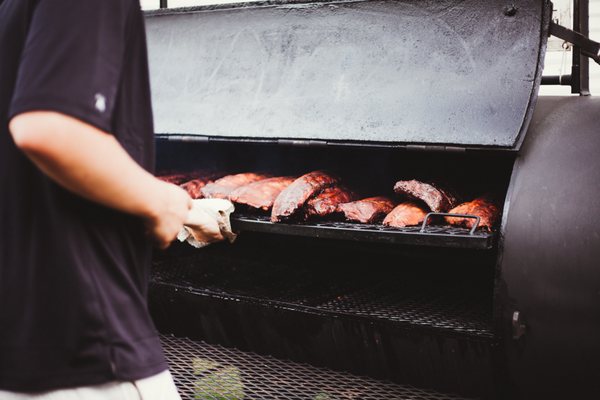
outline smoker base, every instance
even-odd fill
[[[232,246],[225,244],[194,251],[189,247],[175,247],[166,254],[157,254],[149,296],[150,309],[159,331],[270,356],[429,389],[474,397],[490,397],[501,383],[495,381],[497,340],[493,333],[491,275],[487,259],[462,252],[435,254],[399,255],[396,248],[359,249],[357,245],[328,243],[319,248],[319,241],[277,241],[278,237],[244,235]]]
[[[309,365],[285,361],[202,342],[165,335],[162,338],[163,347],[174,379],[183,400],[202,399],[241,400],[291,399],[298,400],[335,400],[339,399],[404,400],[412,399],[433,400],[462,400],[462,397],[419,389],[411,386],[391,383],[315,367]]]

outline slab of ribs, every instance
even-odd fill
[[[278,222],[283,220],[289,218],[300,210],[301,210],[307,200],[327,188],[332,186],[338,182],[338,178],[324,171],[313,171],[298,178],[283,190],[276,199],[273,205],[271,217],[271,222]]]
[[[201,190],[203,187],[212,182],[212,179],[208,177],[201,177],[194,179],[190,180],[180,185],[184,189],[186,190],[192,199],[198,199],[203,197]]]
[[[458,204],[457,198],[451,190],[445,189],[431,183],[427,183],[416,180],[403,180],[396,182],[394,187],[394,191],[399,194],[409,197],[409,198],[423,201],[433,212],[445,212]]]
[[[296,179],[293,177],[275,177],[265,179],[242,186],[232,191],[229,195],[229,200],[235,203],[242,204],[250,207],[267,211],[271,209],[275,200],[281,192],[283,190],[291,184]]]
[[[186,182],[199,177],[206,175],[206,173],[202,171],[196,171],[198,172],[177,173],[169,174],[165,174],[157,176],[157,178],[163,181],[174,184],[179,185]]]
[[[484,197],[481,197],[471,201],[463,203],[450,210],[449,213],[474,215],[480,217],[479,228],[483,228],[490,231],[499,217],[499,209],[492,201]],[[472,218],[449,217],[445,217],[446,222],[452,225],[465,227],[471,229],[477,221]]]
[[[376,197],[372,197],[352,202],[341,204],[338,207],[338,211],[344,213],[345,218],[349,221],[353,221],[363,223],[374,223],[379,221],[393,210],[395,205],[394,201],[389,198],[381,196]]]
[[[413,201],[409,201],[400,204],[393,209],[385,218],[383,222],[384,225],[401,228],[402,227],[412,226],[421,224],[429,211],[427,210],[425,206]]]
[[[206,198],[213,198],[228,199],[229,194],[234,190],[245,185],[268,178],[270,176],[254,173],[239,173],[241,174],[229,175],[207,184],[201,189],[202,196]]]
[[[325,189],[320,193],[308,200],[305,206],[306,217],[324,217],[336,213],[340,204],[351,202],[356,199],[356,195],[345,187],[337,184]]]

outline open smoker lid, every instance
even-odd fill
[[[300,3],[252,3],[223,6],[168,10],[147,13],[147,28],[156,133],[162,134],[186,134],[238,138],[296,139],[397,144],[430,144],[517,149],[528,125],[539,87],[551,6],[544,0],[387,0],[372,1]]]

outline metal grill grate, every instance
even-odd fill
[[[201,255],[155,262],[153,281],[185,289],[189,292],[257,299],[261,301],[283,303],[287,308],[301,310],[315,310],[335,315],[357,317],[408,324],[425,328],[431,328],[460,334],[485,338],[492,338],[491,299],[485,287],[467,279],[450,281],[442,278],[436,281],[429,277],[409,277],[402,271],[393,271],[382,274],[368,274],[354,273],[338,274],[323,269],[315,272],[292,265],[261,263],[257,260],[234,260],[225,254],[208,257]]]
[[[183,400],[199,399],[206,400],[377,400],[462,400],[462,397],[440,393],[368,378],[292,362],[279,360],[271,357],[248,353],[215,345],[165,335],[161,337],[164,349],[172,374]]]
[[[494,234],[483,230],[478,230],[471,234],[469,229],[444,225],[428,225],[423,233],[420,226],[416,227],[395,228],[382,225],[341,222],[323,222],[271,223],[268,216],[244,215],[232,215],[232,225],[233,229],[240,232],[247,231],[335,239],[396,244],[475,249],[489,249],[493,247],[494,241]]]

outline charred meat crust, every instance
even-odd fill
[[[394,201],[386,197],[378,196],[347,203],[341,204],[338,206],[338,210],[344,214],[347,220],[363,223],[374,223],[376,222],[392,211],[395,205]]]
[[[410,198],[423,201],[433,212],[444,212],[456,206],[458,202],[456,195],[451,190],[442,188],[432,183],[428,183],[415,180],[402,180],[397,182],[394,187],[394,191],[399,194],[405,195]]]
[[[324,217],[337,212],[338,205],[350,202],[356,199],[356,195],[344,186],[335,185],[325,189],[320,193],[308,200],[306,204],[306,217]]]
[[[313,196],[338,182],[338,178],[324,171],[313,171],[298,178],[281,192],[274,202],[271,217],[271,222],[278,222],[290,217],[303,207],[306,201]]]

